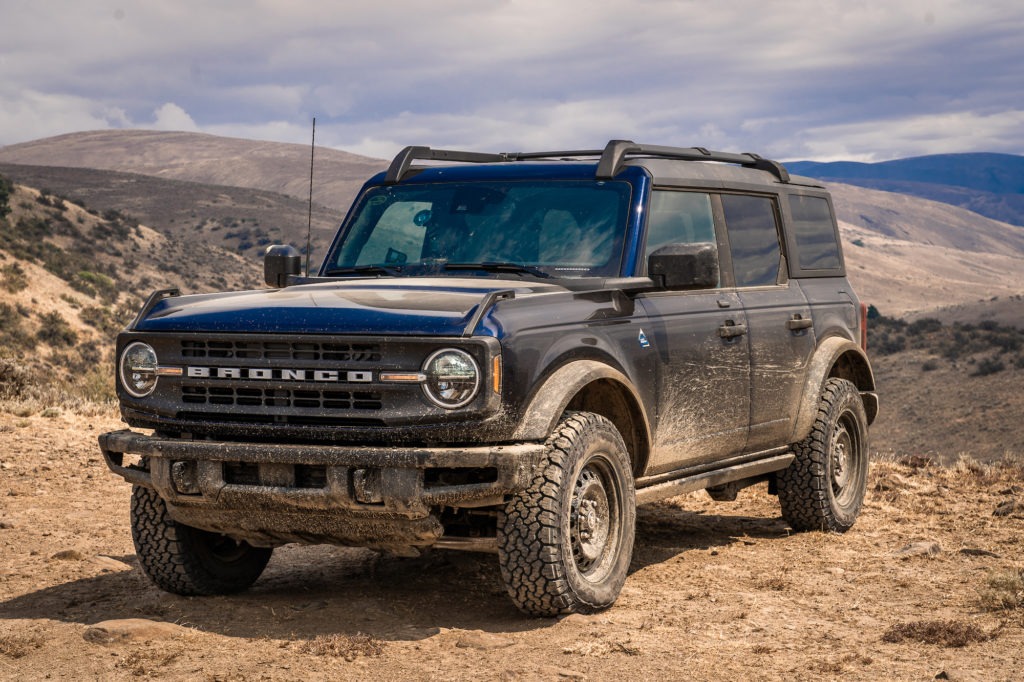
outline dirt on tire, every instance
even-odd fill
[[[96,434],[120,427],[113,409],[43,415],[16,410],[0,413],[0,679],[131,679],[143,676],[173,680],[502,679],[506,680],[603,679],[917,679],[1018,680],[1024,639],[1023,573],[1024,459],[987,466],[968,461],[941,468],[911,453],[872,464],[863,512],[847,534],[793,533],[764,485],[741,491],[735,503],[715,503],[703,492],[637,508],[636,542],[628,578],[614,607],[595,614],[548,618],[525,618],[507,598],[495,555],[435,551],[412,560],[351,548],[286,546],[276,550],[265,572],[248,591],[229,596],[183,597],[158,590],[141,571],[132,546],[129,518],[131,487],[108,472],[96,445]]]

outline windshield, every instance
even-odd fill
[[[324,275],[366,274],[401,275],[507,275],[545,277],[617,276],[630,199],[630,184],[621,182],[543,180],[467,182],[375,187],[364,195],[342,240],[335,245],[324,266]]]

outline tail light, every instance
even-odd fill
[[[862,302],[860,305],[860,344],[863,350],[867,352],[868,339],[867,334],[868,306],[867,304]]]

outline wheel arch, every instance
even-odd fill
[[[640,476],[646,466],[650,451],[651,433],[639,395],[627,377],[617,369],[596,360],[574,360],[568,362],[549,374],[529,402],[513,436],[516,440],[544,440],[558,423],[564,410],[571,409],[595,413],[605,417],[615,425],[623,439],[631,460],[634,476]]]
[[[801,442],[811,430],[816,412],[819,397],[826,381],[831,378],[847,379],[860,391],[869,425],[875,420],[878,412],[878,402],[875,392],[875,380],[868,358],[859,345],[844,337],[835,336],[825,339],[820,343],[808,368],[797,418],[790,442]]]

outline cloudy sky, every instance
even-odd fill
[[[701,0],[389,0],[381,3],[320,0],[89,0],[4,0],[0,9],[0,146],[75,131],[114,128],[185,130],[274,141],[308,142],[311,119],[316,116],[319,144],[384,158],[408,144],[504,151],[600,147],[609,139],[755,152],[781,159],[853,160],[875,161],[932,153],[984,151],[1024,154],[1024,4],[1019,0]]]

